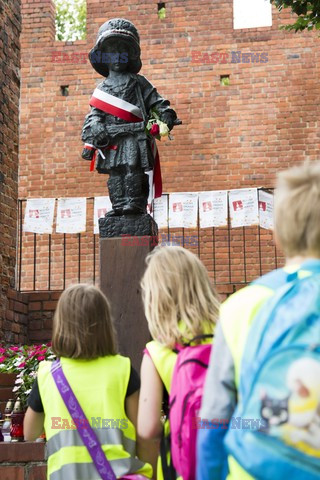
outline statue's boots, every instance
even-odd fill
[[[124,178],[125,178],[123,173],[116,174],[112,173],[107,182],[109,193],[111,203],[113,208],[112,211],[108,212],[108,216],[117,215],[122,215],[123,209],[127,204],[125,192],[125,185]]]
[[[126,174],[125,178],[126,198],[127,202],[123,209],[123,214],[129,214],[146,213],[146,211],[149,193],[149,176],[142,171],[137,172],[130,172]]]

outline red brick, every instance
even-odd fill
[[[34,342],[36,343],[40,341],[43,342],[49,342],[51,339],[51,330],[39,330],[35,331],[30,331],[29,334],[29,339],[31,343]]]
[[[31,311],[39,311],[41,309],[42,305],[40,302],[31,302],[33,303],[29,303],[28,310]]]
[[[47,292],[33,292],[29,294],[29,301],[38,301],[47,300],[50,298],[50,294]]]
[[[47,476],[46,477],[47,467],[44,465],[35,465],[29,467],[28,470],[29,471],[28,480],[46,480]]]
[[[60,291],[56,292],[51,292],[50,295],[51,300],[59,300],[60,297],[62,292]]]
[[[54,311],[56,309],[57,303],[56,301],[44,301],[43,304],[43,310],[50,310]]]
[[[45,444],[41,442],[6,443],[1,444],[0,453],[0,462],[28,462],[45,461]]]
[[[0,373],[0,386],[13,386],[15,382],[16,376],[16,374]]]
[[[6,466],[0,465],[0,476],[1,480],[24,480],[24,467],[22,466]]]

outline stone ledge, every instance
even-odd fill
[[[46,446],[45,442],[19,442],[15,443],[9,442],[0,442],[0,464],[6,463],[35,462],[44,462],[46,454]],[[1,471],[0,469],[0,478],[2,478]]]

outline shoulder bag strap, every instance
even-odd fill
[[[63,372],[60,360],[57,360],[51,364],[51,372],[60,394],[69,412],[77,427],[77,430],[84,444],[87,448],[90,454],[99,474],[103,480],[116,480],[116,477],[103,451],[96,434],[91,427],[78,401]]]

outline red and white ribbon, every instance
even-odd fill
[[[94,154],[92,159],[90,163],[90,171],[93,171],[94,169],[97,152],[98,151],[103,159],[105,159],[106,158],[101,149],[97,148],[93,145],[91,144],[85,143],[84,148],[88,149],[89,150],[94,150]],[[117,146],[115,145],[110,145],[106,147],[103,148],[107,148],[109,150],[117,150]]]
[[[107,113],[115,116],[125,120],[129,122],[139,122],[143,121],[143,116],[140,108],[126,101],[102,91],[97,88],[94,91],[90,101],[90,105],[99,109]]]
[[[153,191],[154,198],[158,198],[161,197],[162,193],[162,180],[160,164],[160,159],[158,150],[157,145],[155,139],[152,139],[151,144],[152,148],[152,152],[155,160],[154,164],[153,175],[154,193]]]

